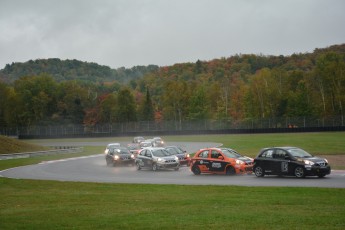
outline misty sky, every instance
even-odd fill
[[[114,68],[153,64],[161,66],[172,65],[176,63],[203,61],[240,54],[289,55],[296,53],[312,52],[316,48],[324,48],[332,45],[345,43],[345,0],[0,0],[0,69],[13,62],[25,62],[29,60],[50,58],[73,59],[101,64]]]

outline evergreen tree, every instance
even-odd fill
[[[146,96],[144,101],[140,109],[140,114],[141,120],[146,121],[153,121],[154,119],[154,110],[150,94],[148,87],[146,91]]]

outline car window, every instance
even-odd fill
[[[285,159],[285,151],[281,149],[276,149],[276,152],[274,154],[274,158],[281,159]]]
[[[312,157],[312,155],[302,149],[296,148],[292,149],[290,149],[288,150],[291,155],[295,157],[300,157],[307,158]]]
[[[150,151],[146,150],[145,155],[147,157],[152,157],[152,155]]]
[[[142,150],[139,154],[139,155],[144,156],[145,156],[147,150]]]
[[[198,157],[203,158],[208,158],[208,150],[206,150],[202,151],[201,153],[199,153]]]
[[[212,150],[211,153],[211,158],[219,159],[217,158],[220,156],[222,155],[217,151],[215,150]]]
[[[261,157],[266,158],[272,158],[272,155],[274,151],[272,150],[274,149],[270,149],[265,151],[261,154]]]
[[[166,148],[166,149],[171,155],[182,154],[183,154],[183,151],[178,148],[174,148],[172,147],[170,148]]]
[[[159,150],[155,150],[151,153],[155,156],[158,157],[162,157],[172,155],[164,149],[157,149]]]
[[[237,158],[242,156],[235,151],[230,149],[222,149],[223,154],[230,158]]]

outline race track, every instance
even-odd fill
[[[318,187],[341,188],[345,188],[345,171],[332,171],[331,175],[327,175],[325,178],[311,177],[300,179],[293,177],[266,176],[262,178],[258,178],[253,175],[240,175],[236,176],[216,175],[194,175],[187,166],[181,166],[180,171],[166,170],[162,170],[154,172],[150,170],[142,170],[138,171],[135,166],[126,166],[110,167],[106,165],[104,154],[97,154],[92,156],[66,159],[62,160],[43,162],[39,164],[20,167],[0,171],[0,176],[11,178],[47,180],[68,181],[93,182],[105,183],[160,184],[202,185],[227,185],[250,186],[265,186],[300,187]],[[199,148],[220,145],[216,143],[170,143],[184,146],[189,151],[194,151]]]

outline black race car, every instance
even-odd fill
[[[266,148],[262,149],[258,155],[254,160],[253,171],[257,177],[262,177],[265,175],[288,175],[295,176],[298,178],[302,178],[306,176],[317,176],[321,178],[331,173],[331,168],[326,159],[313,156],[304,150],[296,147],[274,147],[270,148]]]
[[[127,148],[123,147],[116,147],[112,148],[109,148],[105,156],[106,162],[108,166],[115,166],[119,164],[130,164],[134,165],[135,157]]]

